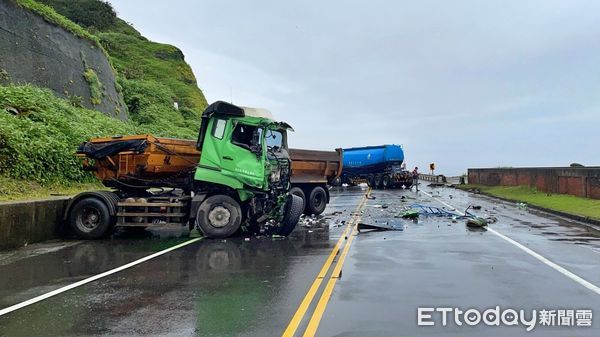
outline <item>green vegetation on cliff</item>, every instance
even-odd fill
[[[31,86],[0,86],[0,172],[4,175],[18,179],[27,179],[42,183],[76,181],[85,181],[91,177],[81,170],[81,164],[74,155],[77,145],[87,139],[95,137],[136,133],[141,131],[138,126],[109,117],[97,111],[72,106],[65,100],[58,98],[52,91]]]
[[[158,136],[194,139],[198,132],[201,112],[207,104],[203,94],[197,85],[196,79],[182,52],[174,46],[149,41],[131,26],[119,18],[109,3],[97,0],[13,0],[21,6],[42,16],[48,22],[61,26],[79,37],[87,39],[106,52],[117,76],[116,89],[122,94],[128,109],[129,121],[125,122],[111,118],[99,112],[81,107],[81,97],[74,96],[66,100],[58,98],[51,91],[31,86],[0,86],[0,200],[16,195],[30,196],[25,190],[30,189],[47,191],[49,186],[54,190],[79,184],[97,183],[91,175],[81,170],[81,164],[74,154],[77,145],[93,137],[143,133],[151,133]],[[90,85],[91,96],[96,103],[102,99],[101,84],[92,68],[82,74]],[[18,186],[30,186],[24,190]]]
[[[88,32],[88,31],[77,24],[67,19],[63,16],[59,14],[52,8],[41,3],[43,1],[25,0],[13,0],[22,7],[27,9],[43,17],[47,21],[62,27],[69,31],[75,35],[90,40],[100,47],[98,38]]]
[[[68,101],[57,97],[52,91],[31,86],[0,86],[0,174],[18,179],[30,179],[39,183],[79,181],[90,181],[91,175],[81,170],[81,162],[73,155],[79,143],[94,137],[150,133],[158,136],[169,137],[173,135],[180,138],[194,136],[183,126],[184,122],[182,118],[177,121],[175,115],[157,113],[153,115],[144,115],[145,123],[137,123],[133,121],[124,122],[107,116],[97,111],[75,106]],[[155,106],[149,102],[164,100],[165,95],[156,97],[142,96],[141,105]]]
[[[173,46],[150,41],[145,38],[129,24],[117,17],[115,11],[109,3],[97,0],[37,0],[49,6],[70,20],[88,30],[107,52],[116,71],[124,90],[123,94],[126,102],[132,101],[127,95],[127,85],[132,85],[138,88],[143,87],[148,90],[147,95],[154,96],[166,93],[161,89],[167,87],[170,91],[169,102],[162,102],[161,108],[173,110],[174,102],[178,103],[180,113],[182,118],[187,121],[191,130],[198,130],[200,112],[206,107],[207,103],[203,94],[197,85],[196,79],[191,68],[185,61],[183,53],[177,48]],[[158,109],[143,113],[147,115],[156,113]],[[137,107],[128,106],[130,113]],[[137,111],[131,115],[135,121],[136,115]],[[150,90],[161,88],[157,93]]]

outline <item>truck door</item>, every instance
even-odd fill
[[[252,125],[237,123],[234,128],[230,142],[223,143],[222,152],[222,166],[223,173],[234,177],[245,184],[259,188],[263,188],[264,178],[264,173],[262,128]]]

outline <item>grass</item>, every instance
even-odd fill
[[[3,176],[0,175],[0,202],[20,200],[33,200],[49,198],[59,196],[71,196],[84,191],[93,190],[97,190],[108,189],[99,182],[80,183],[76,182],[68,183],[52,183],[44,185],[28,180],[23,180],[15,179]]]
[[[197,117],[207,105],[206,99],[197,85],[196,79],[191,68],[185,61],[183,53],[177,48],[171,45],[152,42],[140,37],[128,34],[112,32],[98,33],[101,43],[110,55],[113,64],[119,76],[129,80],[153,81],[168,87],[172,92],[171,102],[177,101],[180,107],[195,110]]]
[[[458,188],[465,189],[477,189],[484,193],[507,199],[519,201],[529,204],[553,210],[575,215],[591,218],[596,220],[600,220],[600,200],[586,198],[562,194],[548,194],[527,186],[495,186],[473,185],[462,185]]]

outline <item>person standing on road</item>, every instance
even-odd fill
[[[418,191],[418,177],[419,179],[418,167],[415,167],[413,171],[412,172],[412,185],[415,186],[416,191]]]

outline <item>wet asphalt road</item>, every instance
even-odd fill
[[[406,206],[415,203],[442,207],[438,200],[464,211],[469,204],[481,205],[478,215],[493,215],[499,220],[490,227],[596,286],[600,286],[600,230],[541,213],[518,209],[513,205],[449,188],[422,188],[423,192],[405,191],[374,191],[359,212],[355,212],[367,189],[356,187],[332,191],[332,201],[321,220],[307,220],[287,239],[241,237],[224,240],[201,240],[138,265],[39,302],[0,317],[0,336],[281,336],[348,223],[354,221],[368,224],[391,223],[402,229],[397,231],[363,231],[354,236],[350,246],[339,278],[318,324],[316,336],[600,336],[600,295],[561,273],[490,231],[468,229],[463,221],[445,217],[420,217],[417,222],[393,217]],[[149,232],[122,232],[110,239],[99,241],[69,241],[31,245],[19,251],[0,253],[0,308],[4,308],[111,269],[188,240],[183,231],[166,229]],[[436,315],[436,326],[417,326],[417,307],[456,307],[462,310],[477,308],[482,311],[496,306],[520,310],[592,309],[593,327],[536,327],[530,334],[522,327],[458,326],[451,321],[444,328]],[[295,336],[301,336],[314,313],[326,282],[331,276],[330,270],[299,325]]]

